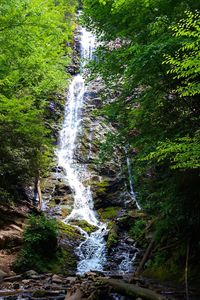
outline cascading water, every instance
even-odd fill
[[[90,187],[83,184],[84,180],[88,177],[86,167],[77,163],[75,156],[75,152],[77,145],[77,136],[80,131],[82,119],[81,114],[84,102],[84,95],[88,88],[85,86],[84,73],[86,73],[85,66],[88,60],[92,58],[95,44],[95,37],[83,28],[81,30],[81,57],[82,61],[81,66],[81,70],[83,75],[79,74],[74,77],[69,88],[68,97],[65,112],[63,127],[60,133],[60,146],[57,152],[59,166],[62,167],[65,173],[65,179],[73,191],[74,201],[73,209],[69,216],[63,221],[69,224],[74,221],[83,220],[96,227],[96,231],[89,234],[79,227],[77,226],[85,239],[79,246],[76,251],[79,257],[77,272],[81,274],[91,270],[96,270],[101,271],[106,260],[106,246],[104,236],[107,231],[106,224],[99,222],[93,208],[93,201]]]
[[[137,200],[136,195],[134,191],[134,188],[132,176],[132,171],[130,159],[128,155],[127,146],[125,149],[127,164],[129,179],[130,193],[132,198],[136,205],[137,209],[141,210],[141,207]]]

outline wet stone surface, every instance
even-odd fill
[[[75,296],[74,300],[85,299],[106,299],[110,300],[115,299],[124,299],[128,300],[128,298],[116,298],[116,294],[109,290],[107,286],[98,279],[105,275],[100,272],[89,272],[82,276],[69,276],[65,277],[60,275],[54,275],[49,273],[43,274],[38,274],[34,271],[31,270],[23,274],[16,276],[12,276],[5,278],[3,282],[1,282],[0,287],[0,300],[51,300],[57,300],[72,299],[71,296]]]

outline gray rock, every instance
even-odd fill
[[[4,280],[2,279],[5,278],[7,275],[8,277],[8,274],[2,270],[0,270],[0,281]]]
[[[14,283],[13,286],[14,289],[17,290],[20,288],[20,284],[18,283]]]
[[[52,282],[55,283],[61,284],[63,282],[63,278],[55,274],[52,276]]]
[[[72,284],[75,283],[75,282],[77,278],[78,277],[74,277],[70,276],[66,278],[66,283]]]
[[[28,270],[30,271],[25,272],[25,277],[32,279],[33,278],[34,280],[35,276],[38,276],[38,273],[37,272],[33,270]]]

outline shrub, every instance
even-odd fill
[[[28,220],[28,224],[25,230],[23,238],[24,242],[21,252],[17,261],[15,265],[15,270],[27,270],[32,268],[38,271],[44,271],[46,263],[53,259],[56,255],[57,245],[57,233],[58,235],[56,221],[47,219],[44,215],[41,216],[31,216]]]

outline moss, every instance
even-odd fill
[[[58,226],[58,228],[60,232],[60,234],[64,234],[68,236],[69,238],[76,239],[83,239],[83,238],[78,229],[70,225],[66,224],[59,220],[57,220]]]
[[[96,184],[99,188],[100,187],[105,188],[109,186],[109,182],[108,181],[104,179],[104,180],[101,181]]]
[[[89,234],[97,230],[97,227],[88,223],[87,221],[83,220],[81,220],[77,221],[79,220],[75,221],[74,220],[73,224],[78,226],[80,227]]]
[[[103,180],[99,182],[96,182],[96,192],[97,194],[101,194],[105,193],[107,189],[109,186],[109,182],[107,180]]]
[[[106,193],[107,189],[108,188],[110,184],[109,184],[108,180],[105,179],[101,181],[99,181],[99,178],[94,178],[96,179],[91,179],[86,181],[85,184],[89,185],[90,186],[94,189],[97,194],[102,194]],[[96,168],[96,164],[94,164],[91,168],[91,169]]]
[[[107,246],[108,250],[110,249],[118,243],[119,237],[118,232],[118,228],[115,223],[110,223],[109,226],[111,228],[109,232],[107,242]]]
[[[67,275],[76,270],[77,264],[77,259],[71,247],[65,249],[64,248],[60,248],[57,250],[55,259],[48,262],[43,269],[43,272],[51,272],[55,274],[62,274]]]
[[[56,205],[55,201],[49,201],[47,205],[48,205],[49,208],[54,208]]]
[[[66,218],[70,213],[71,211],[72,210],[67,207],[63,205],[61,205],[61,208],[62,218]]]
[[[136,240],[140,238],[141,238],[141,237],[144,233],[144,231],[147,225],[147,221],[142,219],[138,219],[134,220],[131,224],[131,227],[129,231],[129,235],[134,239]]]
[[[43,290],[38,290],[34,291],[34,292],[32,296],[36,298],[39,298],[47,296],[47,291]]]
[[[111,220],[115,220],[113,219],[117,218],[118,214],[121,209],[120,207],[116,206],[109,206],[111,207],[101,208],[97,211],[100,219],[102,222],[106,222]]]

